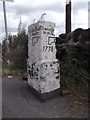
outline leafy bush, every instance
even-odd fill
[[[82,99],[86,99],[87,100],[89,96],[88,95],[88,80],[82,77],[79,73],[75,71],[74,66],[70,64],[70,65],[67,63],[62,63],[61,66],[61,79],[60,83],[61,81],[61,86],[64,87],[69,87],[74,91],[79,91],[77,93],[81,95],[82,97]]]
[[[9,49],[8,53],[7,50],[6,43],[7,45],[6,39],[3,40],[2,45],[2,55],[4,66],[4,72],[6,71],[8,72],[14,70],[19,70],[17,69],[22,70],[26,70],[27,66],[28,49],[28,36],[26,32],[25,28],[22,24],[21,20],[20,18],[20,22],[18,26],[18,31],[17,35],[13,35],[9,34],[8,37],[8,51]],[[6,62],[9,61],[9,64]]]
[[[8,76],[15,76],[13,77],[17,76],[17,77],[21,76],[24,70],[17,68],[16,67],[13,63],[8,65],[3,65],[2,68],[2,75],[3,77]]]

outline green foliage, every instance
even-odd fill
[[[89,96],[88,95],[88,80],[84,78],[77,72],[75,70],[73,65],[66,63],[62,63],[61,68],[61,86],[64,87],[70,87],[73,91],[77,91],[78,95],[79,93],[81,97],[82,95],[82,99],[86,99],[87,100]]]
[[[61,85],[64,87],[69,86],[69,82],[68,78],[64,79],[66,78],[62,79],[61,80]]]
[[[15,64],[9,64],[7,65],[3,65],[2,68],[2,75],[3,77],[8,76],[14,76],[12,77],[17,76],[17,77],[21,76],[22,70],[18,68],[15,68],[17,67],[13,65]]]
[[[82,86],[87,89],[88,83],[88,81],[83,78],[79,73],[76,73],[76,72],[73,65],[70,65],[66,63],[64,64],[62,64],[61,67],[61,83],[63,86],[67,86],[71,84],[74,84]]]
[[[26,70],[27,63],[28,49],[28,36],[25,29],[24,24],[23,26],[20,18],[20,22],[18,26],[18,31],[17,35],[13,35],[9,34],[8,37],[8,46],[9,52],[7,52],[6,45],[7,43],[5,39],[3,40],[2,45],[2,49],[3,47],[2,51],[3,59],[3,63],[6,69],[7,69],[11,71],[12,70],[23,69],[21,70],[25,69]],[[6,62],[9,61],[9,63]],[[6,67],[7,66],[9,67]]]

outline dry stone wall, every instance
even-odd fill
[[[70,60],[71,62],[71,64],[74,63],[73,65],[76,64],[77,61],[77,69],[79,69],[79,71],[83,71],[87,77],[88,78],[90,78],[90,28],[83,30],[85,29],[79,28],[75,30],[68,34],[64,34],[58,35],[60,36],[56,38],[56,45],[57,51],[56,55],[58,60],[62,61],[66,59],[66,60]]]

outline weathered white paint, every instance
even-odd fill
[[[51,22],[44,21],[40,21],[36,23],[29,26],[28,29],[28,39],[29,37],[28,46],[28,65],[27,69],[28,73],[28,84],[38,91],[38,92],[43,93],[49,92],[57,89],[60,88],[60,80],[59,63],[57,59],[56,60],[56,56],[55,39],[54,32],[55,24]]]

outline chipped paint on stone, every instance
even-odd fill
[[[60,88],[60,80],[59,63],[57,59],[56,60],[56,56],[55,39],[54,32],[55,24],[50,22],[42,21],[40,21],[36,23],[29,26],[28,29],[28,39],[29,37],[28,46],[28,64],[27,68],[28,76],[28,84],[38,91],[38,92],[43,93],[50,92],[59,88]]]

